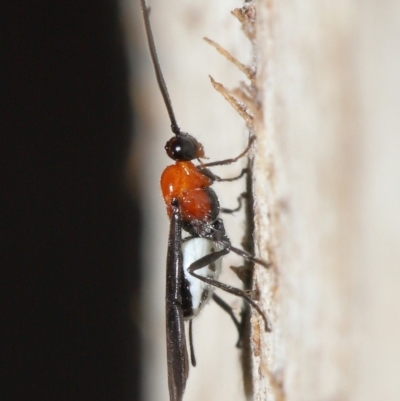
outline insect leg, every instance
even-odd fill
[[[239,349],[240,346],[242,334],[241,325],[234,314],[232,308],[222,299],[214,293],[212,297],[216,304],[219,306],[230,316],[238,331],[239,337],[236,345]]]
[[[232,214],[239,211],[242,207],[242,198],[243,198],[247,197],[247,193],[242,193],[237,199],[239,205],[234,209],[220,208],[220,211],[221,213]]]
[[[198,166],[198,170],[208,177],[217,182],[231,182],[239,179],[249,172],[248,168],[243,168],[241,172],[238,176],[230,178],[222,178],[216,175],[208,169],[201,167],[203,166]]]
[[[236,248],[232,246],[229,246],[229,249],[233,252],[241,256],[246,260],[251,262],[254,263],[264,266],[265,268],[269,268],[271,265],[271,263],[266,262],[260,259],[256,258],[249,253],[243,250]]]
[[[232,294],[243,298],[257,311],[264,321],[266,331],[271,331],[266,316],[257,303],[253,301],[249,295],[245,291],[231,286],[210,278],[201,276],[195,273],[195,271],[212,263],[225,254],[229,253],[229,249],[223,249],[223,250],[207,255],[201,258],[195,262],[187,269],[190,274],[200,280],[208,284]]]
[[[209,163],[201,164],[201,167],[207,168],[208,167],[224,165],[230,164],[235,162],[247,154],[250,149],[252,144],[256,138],[255,137],[254,135],[249,137],[248,145],[247,146],[245,150],[240,154],[237,157]]]
[[[206,168],[201,165],[200,165],[196,167],[198,171],[209,178],[214,182],[231,182],[239,179],[249,172],[249,168],[243,168],[241,172],[238,176],[229,178],[222,178],[215,174],[210,170]]]
[[[239,179],[244,176],[244,175],[248,173],[248,168],[243,168],[241,172],[238,176],[230,178],[222,178],[218,176],[214,175],[214,180],[218,182],[231,182]]]
[[[194,349],[193,340],[193,320],[190,320],[189,323],[189,339],[190,355],[192,366],[195,367],[196,365],[196,361]]]

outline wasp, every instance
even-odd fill
[[[211,298],[230,315],[236,326],[240,331],[240,325],[229,306],[213,292],[217,288],[245,299],[259,314],[263,320],[266,331],[270,331],[269,323],[264,313],[258,305],[246,292],[218,281],[221,270],[222,257],[232,251],[249,261],[269,268],[269,264],[232,245],[225,231],[223,220],[218,216],[221,210],[217,195],[211,187],[215,181],[232,181],[245,175],[246,169],[237,177],[225,179],[219,177],[210,171],[210,167],[231,164],[247,154],[255,138],[251,136],[247,147],[238,157],[209,163],[201,162],[205,157],[203,145],[188,133],[182,131],[177,122],[157,54],[149,17],[150,11],[145,0],[140,0],[143,14],[148,44],[157,80],[170,120],[173,137],[166,142],[165,149],[167,154],[175,163],[166,167],[161,176],[161,189],[170,222],[166,269],[166,332],[169,392],[171,401],[182,401],[189,370],[189,363],[184,322],[189,321],[190,352],[192,365],[196,366],[192,337],[192,321]],[[185,231],[190,235],[183,239],[181,231]],[[197,160],[199,164],[195,165],[193,160]]]

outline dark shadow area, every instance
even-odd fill
[[[0,141],[1,231],[0,237],[1,301],[1,359],[2,363],[0,397],[2,401],[34,400],[75,401],[96,400],[125,401],[140,400],[140,358],[139,329],[133,324],[131,306],[138,304],[140,266],[139,262],[140,224],[139,208],[126,189],[126,161],[131,140],[132,119],[128,94],[128,67],[124,53],[122,32],[115,1],[82,0],[25,2],[5,0],[0,7],[1,67],[0,80],[2,104]]]

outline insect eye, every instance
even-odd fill
[[[176,136],[172,138],[166,143],[165,148],[167,154],[171,159],[179,161],[189,161],[198,158],[204,157],[204,153],[202,145],[194,138],[186,133],[185,136]]]

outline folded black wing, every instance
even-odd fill
[[[168,381],[170,397],[170,401],[180,401],[182,400],[188,374],[188,358],[184,326],[181,291],[183,278],[183,268],[181,244],[181,229],[182,223],[179,205],[177,201],[172,201],[172,214],[170,224],[170,230],[168,243],[167,262],[166,293],[166,331],[167,349],[168,371]]]

